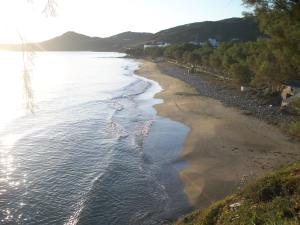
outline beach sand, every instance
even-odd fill
[[[187,195],[192,205],[200,208],[208,206],[212,202],[222,198],[236,190],[249,180],[259,177],[274,169],[284,165],[291,164],[300,160],[300,147],[299,143],[293,142],[280,132],[279,129],[253,117],[245,115],[245,112],[235,108],[225,106],[220,102],[210,98],[200,96],[195,89],[184,82],[161,73],[156,64],[148,61],[141,60],[141,66],[137,74],[156,81],[162,86],[163,90],[154,97],[163,99],[164,103],[155,106],[160,116],[167,117],[183,123],[189,127],[190,131],[184,145],[182,153],[182,159],[188,162],[188,166],[180,174],[185,187],[184,191]]]

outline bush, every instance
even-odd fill
[[[289,135],[298,139],[300,139],[300,121],[294,120],[292,121],[288,121],[281,123],[280,127]]]
[[[221,201],[215,203],[205,210],[194,212],[176,223],[178,225],[246,225],[251,224],[260,225],[293,225],[300,224],[300,164],[299,163],[288,168],[280,170],[271,174],[260,180],[251,184],[243,190]],[[240,203],[236,206],[231,205],[235,203]]]
[[[247,64],[243,63],[236,63],[232,65],[231,64],[230,70],[230,74],[231,76],[238,84],[247,85],[250,83],[252,76],[251,72]]]

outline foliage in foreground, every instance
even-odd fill
[[[210,207],[203,211],[196,211],[177,222],[176,225],[264,225],[293,225],[300,224],[300,162],[288,168],[277,171],[251,184],[238,193],[228,197],[211,205]]]

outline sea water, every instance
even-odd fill
[[[153,96],[162,89],[157,83],[135,75],[134,71],[138,69],[139,63],[132,59],[125,58],[122,53],[62,52],[43,52],[27,54],[12,52],[0,52],[0,224],[56,225],[95,224],[103,225],[118,224],[122,225],[165,224],[190,208],[179,175],[180,170],[185,166],[179,157],[188,128],[180,123],[158,116],[152,105],[163,102]],[[31,107],[26,107],[27,102]],[[24,69],[27,73],[24,77]]]

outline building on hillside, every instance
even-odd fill
[[[216,40],[218,39],[213,38],[209,38],[206,42],[196,41],[190,41],[189,43],[194,45],[202,47],[203,46],[207,43],[209,43],[212,47],[216,48],[219,47],[220,43]]]
[[[234,42],[240,42],[240,38],[236,37],[234,38],[233,38],[229,41]]]
[[[205,42],[201,42],[191,41],[188,43],[191,44],[198,46],[204,46],[205,44]]]
[[[219,47],[220,43],[216,40],[218,39],[213,38],[209,38],[208,41],[212,46],[212,47],[216,48]]]
[[[170,45],[169,43],[159,42],[157,43],[144,45],[144,49],[149,48],[162,48],[166,47]]]

